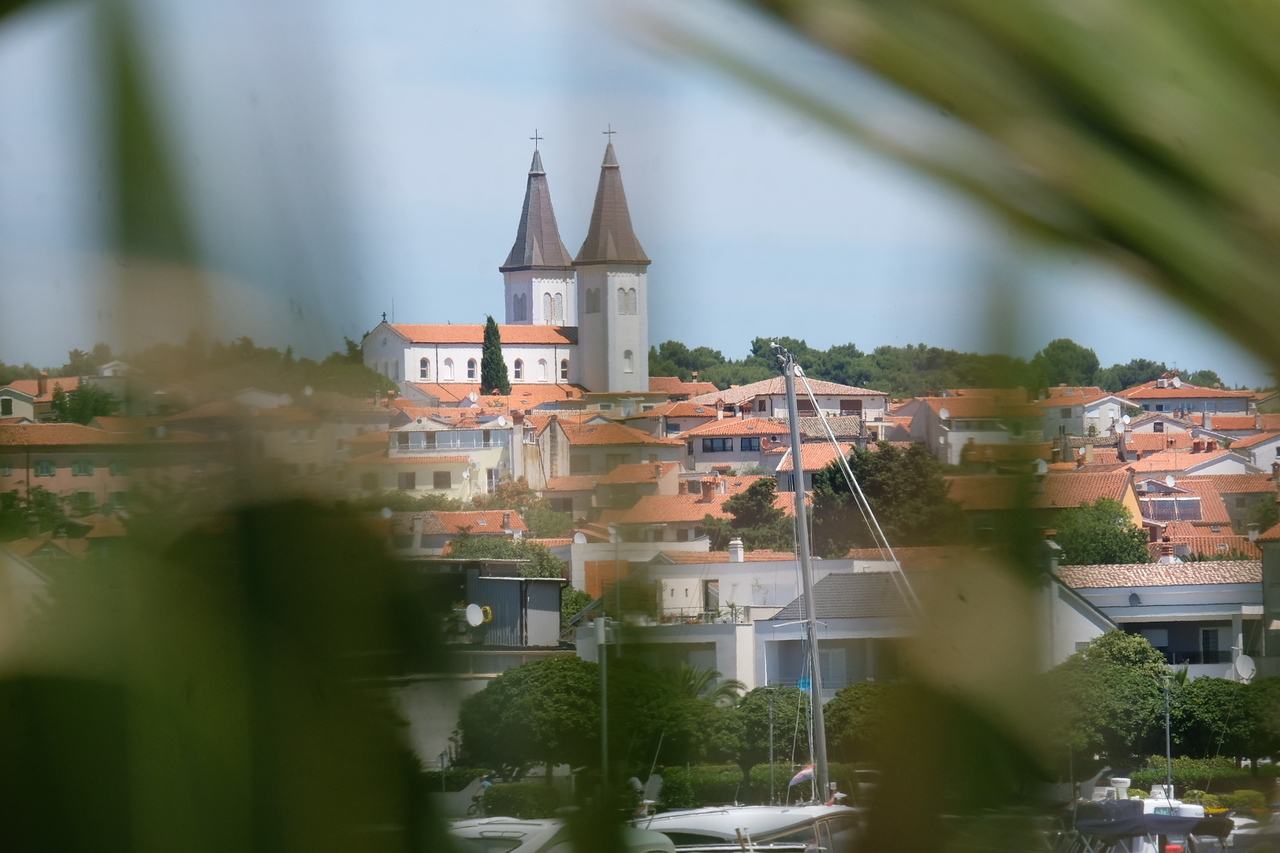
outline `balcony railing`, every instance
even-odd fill
[[[390,450],[390,456],[396,457],[429,455],[435,453],[449,455],[458,451],[495,448],[505,448],[508,443],[504,440],[492,440],[488,441],[476,440],[448,444],[422,445],[391,445]]]
[[[1193,650],[1189,651],[1164,651],[1166,662],[1174,666],[1208,664],[1226,664],[1232,662],[1232,652],[1228,650],[1204,651]]]

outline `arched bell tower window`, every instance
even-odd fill
[[[625,350],[623,356],[623,362],[624,372],[629,373],[634,373],[634,358],[633,351],[629,350]]]
[[[543,294],[542,323],[550,323],[552,312],[552,299],[551,294],[548,292]]]
[[[419,370],[419,378],[423,380],[428,380],[431,378],[430,371],[430,363],[428,359],[424,357],[425,358],[420,359]]]
[[[627,313],[627,298],[625,288],[617,288],[617,314],[622,315]]]
[[[637,292],[635,288],[630,288],[627,292],[627,314],[634,315],[638,313],[638,303]]]
[[[563,307],[563,295],[558,293],[553,296],[553,305],[552,322],[556,325],[563,325],[564,316]]]
[[[517,381],[522,381],[524,378],[524,362],[520,359],[516,359],[513,366],[513,378]]]

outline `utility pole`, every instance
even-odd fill
[[[787,400],[791,440],[792,469],[794,484],[796,527],[806,614],[806,631],[811,660],[810,697],[813,729],[814,793],[821,792],[821,801],[825,801],[829,792],[825,729],[822,705],[821,680],[818,640],[818,624],[813,586],[809,537],[805,501],[805,486],[795,382],[795,376],[801,371],[793,355],[775,344],[781,355]]]

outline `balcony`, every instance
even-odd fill
[[[501,449],[507,447],[507,441],[500,439],[486,441],[480,440],[461,441],[449,443],[396,445],[392,445],[389,450],[389,458],[419,457],[437,455],[453,455],[463,452],[482,449]]]
[[[1227,664],[1232,662],[1232,650],[1218,650],[1210,651],[1191,650],[1187,651],[1163,651],[1166,662],[1175,667],[1186,665]]]

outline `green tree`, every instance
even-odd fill
[[[739,702],[745,689],[744,683],[736,679],[725,679],[719,671],[711,667],[697,666],[685,663],[681,665],[672,675],[673,682],[682,695],[689,699],[703,699],[716,704],[734,705]]]
[[[1280,522],[1280,504],[1271,499],[1272,495],[1268,495],[1263,499],[1257,501],[1246,510],[1236,528],[1237,533],[1243,535],[1248,533],[1249,525],[1256,523],[1260,533],[1264,533]]]
[[[39,534],[54,531],[67,519],[65,508],[58,495],[40,486],[32,487],[26,494],[17,490],[0,493],[0,542],[27,537],[33,524]]]
[[[1085,565],[1143,563],[1151,561],[1145,532],[1132,522],[1129,510],[1116,500],[1108,498],[1100,498],[1092,504],[1085,502],[1079,508],[1064,510],[1057,519],[1058,529],[1056,541],[1062,549],[1062,564],[1067,565]]]
[[[1213,757],[1221,754],[1246,758],[1256,757],[1259,753],[1254,751],[1258,721],[1248,686],[1238,681],[1208,677],[1198,677],[1177,685],[1171,695],[1171,731],[1181,753],[1198,758]]]
[[[753,689],[745,694],[739,706],[743,716],[742,746],[735,761],[743,772],[744,784],[750,784],[750,767],[769,761],[770,756],[771,729],[774,760],[779,763],[805,764],[809,762],[807,727],[809,716],[809,701],[807,693],[793,687],[772,686]],[[772,702],[772,725],[770,712]]]
[[[1093,385],[1099,368],[1099,361],[1094,351],[1080,345],[1069,339],[1063,338],[1052,341],[1034,356],[1031,361],[1031,367],[1041,377],[1041,387],[1051,387],[1061,384],[1072,386],[1084,386]]]
[[[479,692],[462,701],[458,722],[463,760],[474,766],[493,767],[508,779],[519,779],[531,766],[562,764],[598,766],[600,749],[600,685],[598,665],[575,657],[556,657],[533,661],[507,670]]]
[[[895,546],[924,546],[954,543],[964,540],[966,526],[963,511],[957,502],[946,496],[949,488],[940,462],[921,444],[913,444],[904,450],[882,441],[873,452],[854,447],[848,458],[849,465],[890,543]],[[872,545],[873,540],[838,462],[832,464],[815,474],[813,497],[815,551],[830,559],[842,556],[852,547]]]
[[[1157,362],[1137,357],[1126,364],[1116,364],[1098,372],[1095,383],[1106,391],[1113,393],[1155,380],[1168,371],[1168,367],[1162,362]]]
[[[472,534],[468,531],[450,541],[450,557],[477,559],[508,559],[529,561],[520,568],[521,577],[539,577],[544,578],[565,577],[569,565],[553,555],[547,547],[541,544],[517,540],[502,536]]]
[[[840,689],[830,701],[824,705],[824,718],[830,755],[835,760],[849,762],[864,762],[870,759],[892,713],[892,701],[896,686],[888,683],[863,681]]]
[[[503,358],[499,328],[492,316],[488,316],[485,327],[482,351],[480,384],[482,393],[493,393],[508,396],[511,392],[511,387],[507,367]]]
[[[1045,691],[1052,714],[1050,729],[1057,741],[1074,755],[1102,754],[1104,760],[1115,765],[1131,764],[1136,757],[1154,752],[1163,740],[1163,697],[1161,680],[1168,672],[1162,655],[1140,636],[1112,630],[1096,639],[1045,675]]]
[[[568,629],[570,619],[592,603],[594,599],[586,592],[567,586],[562,589],[561,596],[561,626],[563,631]]]
[[[711,541],[711,550],[726,550],[732,537],[740,537],[747,550],[790,550],[794,548],[793,523],[775,504],[775,479],[770,477],[755,481],[747,489],[725,501],[724,508],[731,518],[717,518],[708,514],[703,523]]]
[[[538,492],[530,487],[526,478],[522,477],[515,480],[505,480],[497,484],[492,492],[473,497],[472,502],[477,509],[489,510],[506,509],[518,511],[533,538],[555,538],[573,529],[573,518],[571,513],[564,513],[553,510],[549,501],[540,496]]]
[[[52,404],[55,420],[66,423],[88,424],[95,417],[113,414],[118,408],[118,400],[110,393],[98,386],[90,384],[83,384],[69,392],[64,392],[59,384],[55,383]]]

